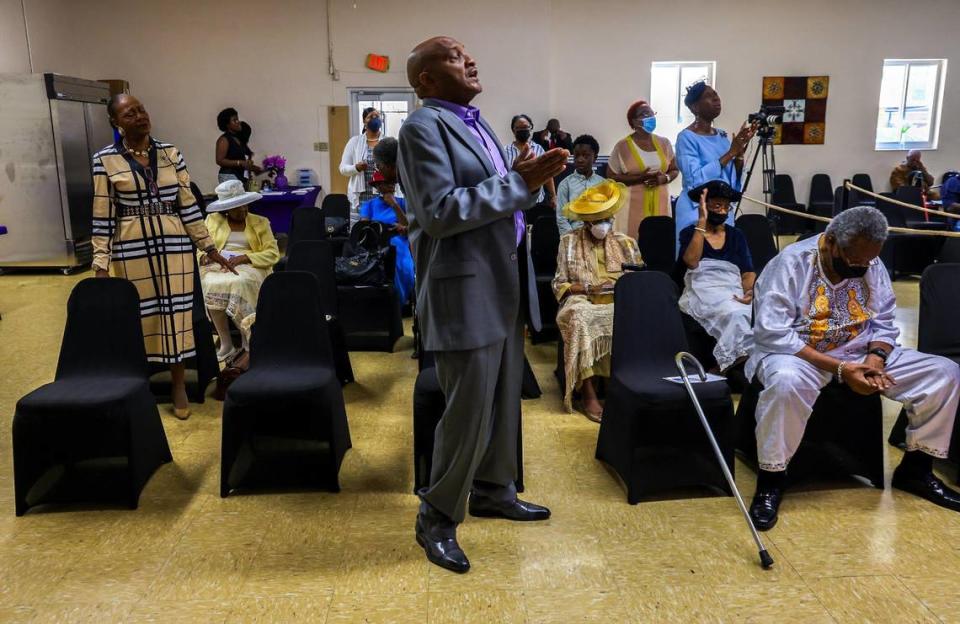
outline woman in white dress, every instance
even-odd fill
[[[200,275],[206,307],[220,338],[219,361],[228,360],[240,350],[233,343],[230,330],[230,320],[242,330],[243,348],[248,350],[249,328],[255,315],[260,286],[280,257],[278,246],[268,220],[264,217],[248,213],[248,205],[261,197],[259,193],[245,192],[240,180],[230,180],[220,184],[216,189],[219,199],[209,205],[206,226],[216,247],[237,273],[232,273],[201,257]]]
[[[362,113],[364,126],[362,132],[348,141],[344,149],[339,169],[340,173],[349,178],[348,190],[347,194],[351,205],[350,221],[352,226],[359,218],[359,206],[374,197],[374,189],[371,183],[375,167],[373,150],[383,137],[382,131],[383,125],[379,111],[369,106]]]

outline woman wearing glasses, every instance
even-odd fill
[[[625,209],[619,213],[615,226],[616,230],[636,238],[640,222],[650,216],[672,216],[668,184],[679,174],[673,148],[669,140],[653,133],[656,126],[656,115],[647,102],[640,100],[628,107],[626,118],[633,132],[615,145],[609,157],[607,177],[624,184],[629,188],[629,201]]]
[[[142,325],[148,361],[169,364],[172,376],[174,416],[185,420],[190,415],[184,381],[184,360],[195,355],[192,321],[194,270],[193,246],[203,250],[211,260],[234,272],[230,263],[219,254],[204,224],[203,217],[191,191],[189,174],[177,148],[152,138],[150,117],[138,99],[122,94],[111,99],[108,109],[111,124],[119,131],[120,140],[95,154],[93,160],[94,201],[93,206],[93,266],[97,277],[115,276],[132,281],[139,293]]]

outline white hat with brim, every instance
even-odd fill
[[[224,212],[256,201],[262,198],[261,193],[245,191],[241,181],[235,179],[225,181],[217,186],[215,191],[218,196],[217,200],[208,204],[206,210],[208,213],[215,212]]]

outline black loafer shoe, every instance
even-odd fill
[[[508,503],[502,503],[471,494],[469,501],[469,514],[476,517],[494,517],[517,521],[539,521],[549,519],[552,514],[548,508],[517,499]]]
[[[451,536],[449,533],[432,531],[427,529],[421,515],[418,514],[416,525],[416,539],[418,543],[424,550],[429,561],[445,569],[458,573],[466,573],[470,568],[470,564],[465,554],[457,542],[455,534]]]
[[[778,488],[757,489],[752,501],[749,513],[755,527],[759,531],[766,531],[773,528],[776,524],[778,519],[778,512],[782,499],[782,490]]]
[[[911,475],[897,467],[894,472],[891,484],[894,488],[910,493],[925,499],[939,506],[956,511],[960,511],[960,493],[949,488],[931,472],[919,476]]]

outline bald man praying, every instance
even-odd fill
[[[417,45],[406,63],[409,82],[423,102],[423,107],[411,114],[400,129],[398,165],[406,199],[417,278],[417,307],[424,349],[434,353],[439,381],[447,406],[436,430],[430,485],[419,492],[421,503],[416,523],[416,538],[432,563],[459,573],[469,571],[470,563],[457,541],[456,528],[464,519],[468,506],[471,515],[521,521],[544,520],[550,517],[549,509],[519,500],[516,490],[520,390],[523,371],[523,322],[539,328],[539,316],[533,272],[525,242],[525,210],[533,206],[540,187],[563,170],[568,154],[564,149],[554,149],[535,159],[525,152],[510,169],[495,134],[471,102],[482,91],[476,63],[458,40],[439,36]]]

